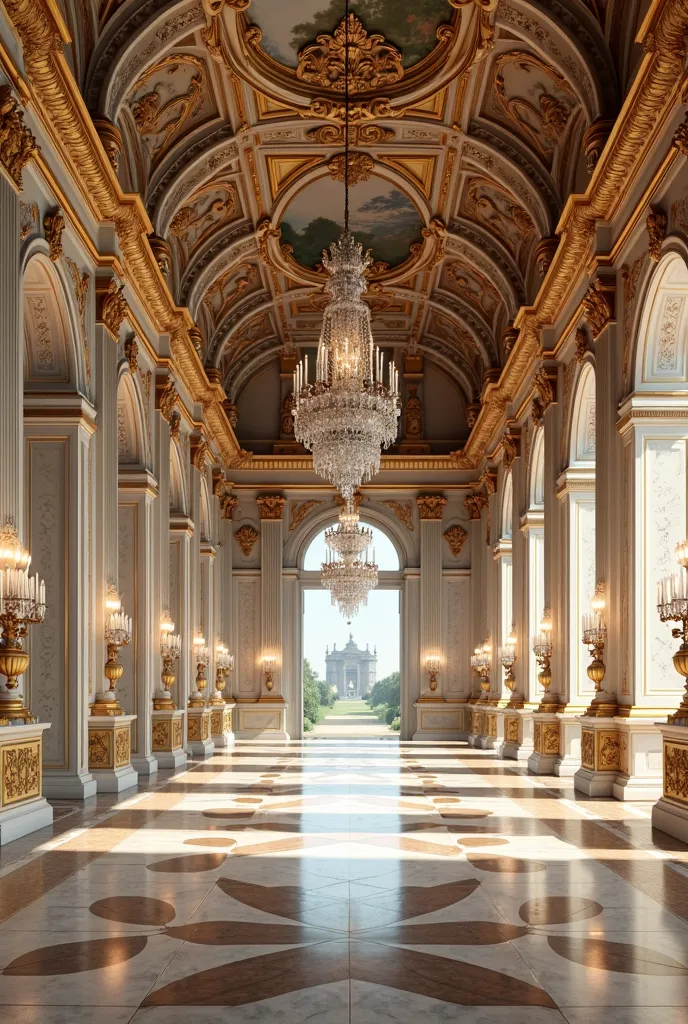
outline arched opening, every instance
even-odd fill
[[[498,634],[498,647],[503,649],[512,630],[513,620],[513,604],[512,543],[513,521],[513,479],[510,471],[506,471],[503,483],[499,541],[495,548],[495,558],[498,563],[499,611]]]
[[[538,631],[545,607],[544,572],[545,541],[544,534],[544,464],[545,460],[544,427],[539,427],[533,439],[529,470],[528,490],[529,505],[521,526],[526,538],[527,550],[527,612],[526,629],[522,638],[522,647],[527,646],[527,658],[528,674],[524,688],[527,701],[539,700],[544,692],[537,679],[539,667],[532,649],[531,636]]]
[[[369,592],[367,601],[353,618],[347,620],[331,599],[330,592],[321,586],[320,568],[326,556],[325,531],[332,523],[323,524],[306,542],[302,551],[300,576],[302,592],[303,711],[304,731],[315,739],[334,740],[355,737],[396,739],[400,733],[403,701],[400,656],[401,560],[399,550],[389,534],[377,524],[362,522],[372,533],[372,547],[379,570],[378,586]]]

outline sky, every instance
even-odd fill
[[[400,618],[399,613],[400,593],[396,590],[375,590],[370,592],[367,606],[362,608],[349,626],[337,608],[332,606],[329,591],[322,589],[304,591],[304,623],[303,646],[304,654],[321,678],[325,678],[325,647],[336,645],[339,650],[346,644],[351,633],[359,648],[364,649],[368,643],[371,649],[378,647],[377,679],[381,679],[399,669]],[[376,560],[381,570],[395,570],[399,567],[397,554],[390,540],[379,530],[372,528]],[[326,549],[322,533],[313,540],[306,555],[304,569],[318,570],[325,556]]]

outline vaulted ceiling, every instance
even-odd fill
[[[352,106],[351,203],[353,232],[374,250],[368,293],[376,339],[401,361],[403,353],[419,355],[452,385],[463,413],[503,361],[514,334],[508,328],[520,305],[532,301],[553,250],[558,220],[570,192],[585,190],[589,168],[633,70],[633,34],[645,6],[638,0],[611,0],[352,0],[351,42]],[[76,40],[70,56],[92,116],[125,188],[142,194],[155,230],[154,245],[177,303],[188,306],[199,328],[197,343],[206,366],[216,369],[233,404],[268,365],[290,366],[296,351],[316,345],[324,299],[320,250],[338,235],[343,221],[343,0],[101,0],[97,26],[90,15],[62,8]]]

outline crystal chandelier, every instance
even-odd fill
[[[294,438],[312,452],[314,470],[338,488],[345,500],[350,501],[357,486],[371,479],[379,470],[382,447],[389,447],[396,438],[399,413],[398,374],[392,361],[385,366],[383,355],[373,341],[370,310],[361,297],[367,289],[365,273],[372,262],[370,252],[365,253],[349,232],[349,57],[345,61],[345,156],[344,160],[345,200],[344,234],[323,255],[323,263],[329,275],[326,291],[331,298],[325,309],[313,384],[309,380],[307,354],[294,373]],[[348,55],[349,0],[346,4],[346,51]]]
[[[326,530],[325,539],[328,549],[327,560],[322,564],[321,579],[323,587],[330,589],[332,604],[336,605],[349,623],[357,614],[361,606],[367,605],[368,593],[378,585],[378,568],[373,550],[369,558],[373,538],[372,531],[359,525],[357,514],[349,503],[340,515],[337,527]]]

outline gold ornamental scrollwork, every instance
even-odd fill
[[[654,262],[658,262],[661,256],[661,249],[667,233],[668,219],[666,213],[660,210],[651,210],[647,217],[646,223],[649,241],[648,248],[648,258]]]
[[[30,158],[37,152],[38,148],[35,138],[24,122],[24,114],[17,99],[13,95],[9,85],[1,85],[0,90],[0,161],[19,191],[22,189],[22,176],[23,170]]]
[[[393,500],[384,500],[380,503],[391,510],[399,521],[410,531],[414,530],[411,504],[407,502],[400,502]]]
[[[259,535],[258,530],[247,524],[238,529],[234,535],[245,557],[249,558],[258,539]]]
[[[590,327],[593,341],[597,340],[605,328],[614,318],[614,289],[611,282],[603,282],[597,277],[589,287],[583,300],[583,305],[587,322]]]
[[[52,262],[56,262],[63,256],[62,235],[66,224],[61,211],[57,210],[52,213],[46,214],[43,221],[46,240],[49,247],[49,257]]]
[[[118,339],[121,326],[128,313],[128,305],[123,295],[124,285],[118,285],[114,278],[110,280],[106,290],[97,289],[98,300],[100,308],[98,319],[107,329],[114,339]]]
[[[684,803],[688,802],[688,746],[665,741],[663,762],[664,766],[664,796]]]
[[[449,546],[451,553],[454,558],[458,558],[461,553],[468,535],[466,530],[459,524],[455,524],[447,529],[443,535]]]
[[[41,744],[40,740],[16,745],[2,746],[2,806],[37,797],[41,795]]]
[[[487,505],[489,499],[483,494],[479,492],[467,496],[464,500],[464,506],[468,512],[472,521],[480,520],[483,508]]]
[[[505,468],[509,469],[512,465],[514,461],[520,454],[520,436],[514,434],[507,430],[502,436],[500,444],[501,446],[503,461]]]
[[[531,417],[535,426],[540,426],[543,422],[545,410],[555,401],[555,393],[554,382],[543,366],[536,373],[533,378],[533,388],[535,392],[531,408]]]
[[[292,503],[289,530],[290,532],[294,531],[307,516],[317,507],[325,503],[320,500],[311,499],[303,502],[296,503]]]
[[[204,473],[209,462],[212,461],[212,454],[207,440],[202,436],[191,436],[191,459],[192,465],[202,473]]]
[[[350,185],[368,181],[374,170],[374,160],[367,154],[355,152],[348,155],[348,180]],[[345,154],[337,154],[328,161],[328,170],[331,178],[335,181],[344,183],[345,179]]]
[[[156,409],[160,411],[164,419],[170,423],[172,419],[172,415],[179,398],[175,383],[171,376],[167,378],[156,378],[155,401]]]
[[[401,52],[380,33],[369,34],[356,14],[350,13],[347,21],[344,17],[332,35],[323,33],[317,36],[315,42],[304,47],[298,54],[297,76],[302,82],[343,93],[348,62],[349,88],[352,95],[396,84],[404,75]]]
[[[416,503],[418,508],[421,521],[425,521],[432,520],[441,521],[443,517],[445,507],[448,500],[441,495],[421,495],[416,498]]]

